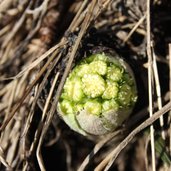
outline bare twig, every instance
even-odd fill
[[[48,109],[49,104],[50,106],[50,101],[52,97],[52,95],[54,91],[56,83],[58,79],[59,73],[57,73],[54,80],[52,84],[52,86],[50,90],[50,92],[46,101],[45,106],[43,110],[42,119],[40,120],[44,121],[45,119],[46,114]],[[43,163],[41,152],[41,147],[43,140],[43,135],[41,134],[39,141],[39,143],[37,149],[37,153],[36,151],[38,161],[40,168],[42,171],[46,171],[46,170]]]
[[[157,65],[156,56],[154,52],[154,49],[153,52],[153,65],[154,75],[156,86],[157,97],[158,107],[159,111],[162,107],[162,106],[161,91],[160,84],[159,80],[158,69]],[[160,119],[160,125],[162,129],[163,129],[164,123],[163,116],[161,116]],[[165,130],[162,130],[162,138],[165,139],[166,137],[164,131]]]
[[[151,26],[150,22],[151,18],[150,11],[151,13],[150,6],[150,0],[147,0],[147,46],[148,62],[148,84],[149,100],[149,113],[151,118],[153,114],[153,100],[152,93],[153,95],[152,82],[152,77],[153,73],[152,68],[152,61],[153,63],[151,48]],[[150,127],[151,143],[152,160],[152,171],[156,171],[155,154],[154,136],[154,128],[152,124]]]
[[[118,132],[115,132],[107,136],[95,145],[94,149],[92,151],[84,160],[78,170],[79,171],[84,171],[87,166],[91,160],[98,152],[104,145],[110,141],[113,137],[118,135],[120,132],[121,131],[116,131]]]
[[[58,62],[61,56],[61,55],[60,53],[53,63],[51,63],[49,67],[50,67],[46,73],[43,80],[39,86],[39,88],[38,89],[35,97],[31,107],[30,113],[27,119],[23,135],[24,135],[24,142],[26,142],[26,138],[28,131],[28,130],[30,126],[30,122],[32,121],[35,107],[37,103],[39,97],[42,91],[49,76],[51,72],[54,68]],[[46,112],[44,112],[42,118],[38,127],[36,131],[34,136],[34,140],[31,144],[31,146],[29,150],[30,156],[35,149],[37,144],[37,143],[39,139],[40,133],[41,132],[43,128],[42,127],[45,121]],[[57,52],[53,54],[52,57],[55,57]],[[26,148],[25,145],[24,148]]]
[[[170,102],[171,100],[171,44],[169,44],[169,72],[170,70],[169,77],[169,83],[170,97]],[[169,146],[170,154],[171,156],[171,110],[170,113],[169,117],[170,129],[169,127],[170,132],[169,130],[170,136],[169,134],[170,138],[170,148]],[[170,167],[170,169],[171,169],[171,168]]]
[[[140,19],[135,25],[132,29],[127,36],[123,41],[125,44],[131,36],[136,30],[143,22],[146,18],[146,14],[144,14],[144,16],[140,18]]]
[[[4,152],[1,146],[0,147],[0,161],[4,166],[10,170],[12,170],[12,168],[6,160],[5,157]]]

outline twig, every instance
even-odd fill
[[[0,30],[0,37],[7,33],[10,29],[11,28],[11,24],[9,24],[7,25]]]
[[[132,29],[127,36],[123,41],[125,44],[131,36],[142,23],[145,19],[146,18],[146,14],[144,14],[144,16],[140,18],[140,19],[135,25]]]
[[[6,160],[5,157],[4,152],[1,146],[0,147],[0,161],[7,169],[12,170],[12,168]]]
[[[84,160],[78,170],[79,171],[84,171],[87,166],[91,160],[98,152],[104,145],[110,141],[113,137],[118,135],[120,132],[121,131],[116,131],[118,132],[115,132],[109,135],[103,139],[98,143],[97,143],[92,151]]]
[[[52,62],[49,66],[49,68],[44,76],[43,80],[42,80],[41,84],[40,84],[35,97],[30,110],[30,113],[27,119],[25,128],[23,133],[24,137],[24,139],[26,139],[26,137],[28,130],[30,126],[30,122],[32,121],[33,117],[34,110],[37,103],[39,97],[44,87],[49,76],[51,72],[57,64],[61,56],[61,54],[59,54],[56,58],[54,62]],[[32,154],[32,153],[35,149],[37,144],[37,142],[39,139],[39,137],[43,128],[42,127],[45,121],[45,116],[46,112],[44,112],[44,113],[41,120],[39,125],[35,133],[34,137],[34,141],[33,141],[29,150],[29,153]],[[52,58],[55,57],[57,52],[52,55]],[[23,141],[25,142],[25,140]]]
[[[171,100],[171,44],[169,44],[169,72],[170,70],[169,75],[169,83],[170,97],[170,102]],[[169,134],[170,140],[170,145],[169,143],[170,147],[169,146],[170,154],[171,156],[171,112],[170,110],[169,120],[170,126],[169,130],[170,136]],[[171,170],[171,165],[170,168]]]
[[[83,10],[87,4],[88,2],[88,0],[84,0],[79,10],[73,20],[68,29],[69,30],[72,32],[73,31],[76,29],[76,26],[77,28],[83,19],[85,15],[86,9],[84,12]]]
[[[157,99],[158,105],[158,107],[159,111],[162,107],[162,106],[161,91],[159,79],[158,70],[156,58],[156,56],[154,52],[154,49],[153,52],[153,64],[154,76],[156,84]],[[166,137],[163,129],[164,124],[164,120],[162,115],[160,118],[160,125],[162,129],[162,138],[165,140]]]
[[[46,119],[45,118],[48,108],[50,104],[50,101],[52,97],[52,95],[54,91],[56,83],[58,79],[59,73],[57,74],[56,75],[52,84],[52,87],[51,88],[45,104],[45,106],[43,110],[42,119],[41,119],[42,121]],[[38,163],[40,167],[41,170],[44,171],[46,170],[43,163],[44,163],[42,158],[41,151],[41,147],[43,139],[43,135],[41,134],[38,145],[36,152]]]
[[[8,107],[6,113],[6,115],[4,116],[8,117],[10,113],[13,102],[15,98],[15,94],[18,81],[19,80],[14,80],[13,83],[12,87],[13,87],[11,90],[11,94],[10,92],[11,96],[9,98],[9,102]]]
[[[150,0],[147,0],[147,47],[148,63],[148,84],[149,100],[149,114],[151,118],[153,115],[153,102],[152,91],[153,93],[152,84],[152,61],[153,63],[152,59],[151,44],[151,25],[150,20],[151,18],[150,11],[151,13],[150,8]],[[154,136],[154,128],[152,124],[150,127],[151,143],[152,162],[152,171],[156,171],[155,154]]]
[[[55,45],[43,54],[30,64],[28,66],[15,76],[14,77],[6,78],[9,79],[13,79],[21,77],[24,73],[29,71],[36,67],[38,65],[45,59],[49,57],[49,55],[50,55],[57,50],[62,46],[66,45],[61,43],[60,43],[56,45]]]

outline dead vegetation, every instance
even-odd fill
[[[170,10],[171,4],[168,0],[163,1],[157,0],[151,1],[139,0],[118,0],[114,1],[110,0],[77,0],[73,1],[67,0],[22,0],[0,0],[0,127],[0,170],[48,170],[66,170],[70,171],[79,170],[94,170],[98,171],[103,170],[134,171],[144,170],[155,171],[169,171],[171,162],[171,134],[170,115],[169,111],[171,107],[170,97],[171,81],[171,74],[170,70],[171,66],[171,26],[170,22],[171,18],[171,14]],[[70,70],[76,61],[97,49],[96,47],[101,48],[105,47],[112,48],[129,62],[135,72],[139,93],[139,99],[135,109],[130,119],[120,128],[112,134],[101,137],[84,137],[70,130],[57,115],[56,107],[66,78]]]

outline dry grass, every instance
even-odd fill
[[[114,1],[110,0],[73,1],[65,0],[40,0],[32,1],[26,0],[22,1],[0,0],[0,127],[0,170],[52,170],[52,168],[57,168],[54,170],[94,170],[98,171],[103,170],[114,170],[118,171],[133,170],[152,170],[169,171],[171,162],[171,135],[170,112],[171,104],[170,100],[171,74],[171,46],[168,42],[171,40],[169,8],[171,4],[168,2],[144,0],[140,1],[128,0],[124,1],[118,0]],[[124,123],[123,127],[118,129],[116,132],[100,137],[84,137],[75,133],[66,126],[57,114],[56,107],[65,81],[71,69],[76,61],[90,53],[98,46],[103,46],[111,48],[115,50],[129,62],[134,69],[139,91],[139,99],[131,118]]]

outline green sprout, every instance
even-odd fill
[[[128,118],[137,100],[137,93],[135,80],[131,70],[129,66],[121,59],[117,57],[112,57],[103,53],[101,54],[95,54],[82,60],[73,69],[66,80],[60,99],[58,105],[58,111],[60,115],[67,124],[74,130],[84,135],[91,134],[100,135],[114,131],[117,127],[121,125],[126,118]]]

